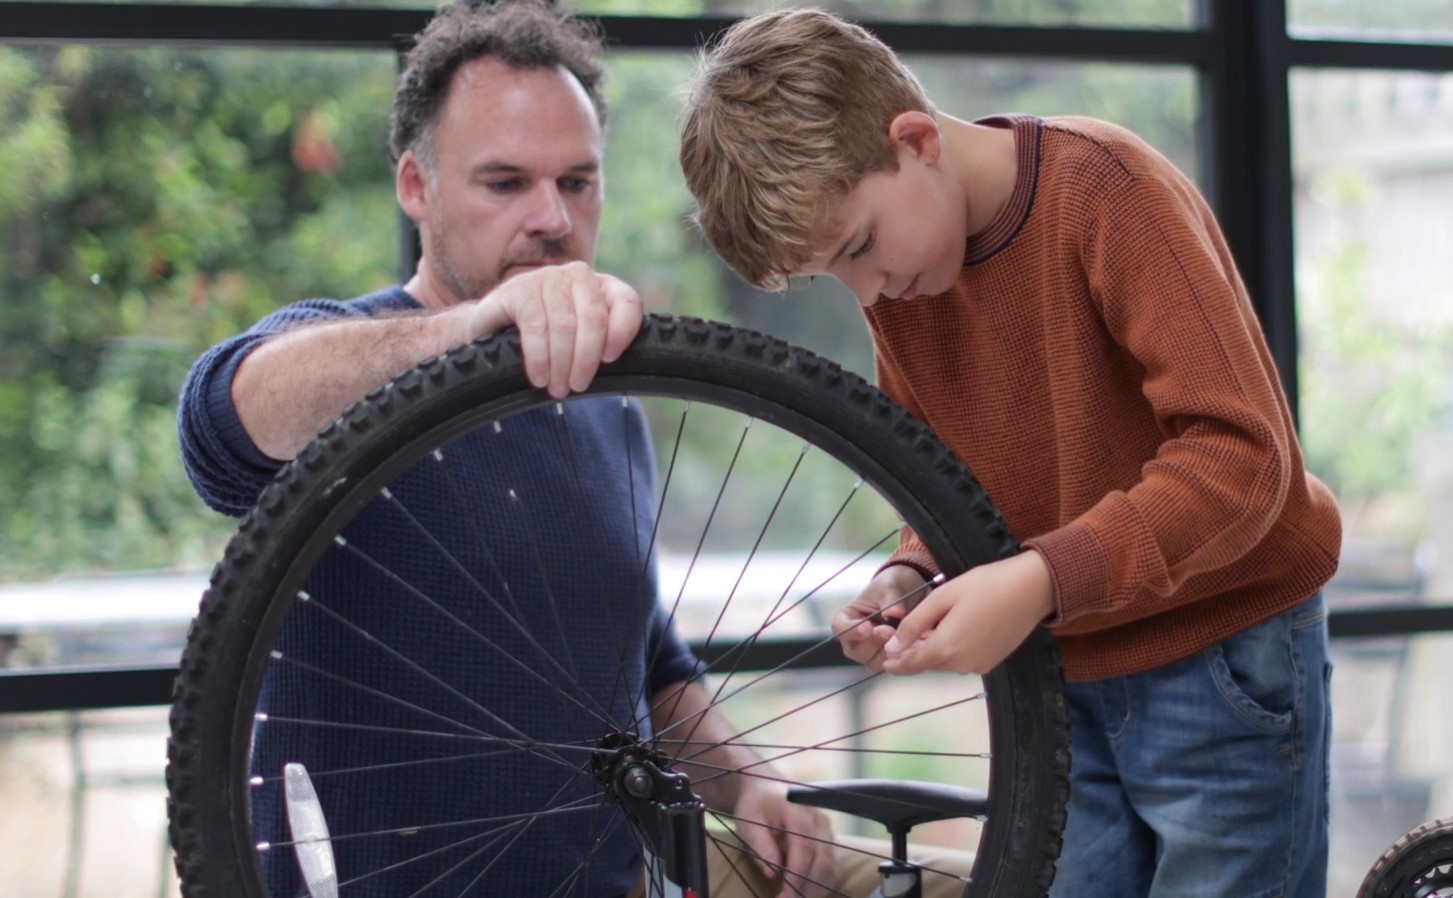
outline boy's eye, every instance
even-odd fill
[[[875,241],[875,233],[872,231],[860,246],[850,254],[850,259],[855,260],[859,259],[872,249]]]

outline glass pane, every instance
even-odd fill
[[[1380,546],[1405,553],[1421,551],[1430,566],[1422,588],[1426,595],[1453,597],[1447,559],[1453,558],[1453,470],[1447,448],[1453,433],[1453,291],[1453,203],[1453,76],[1370,72],[1297,71],[1292,79],[1298,308],[1300,323],[1303,438],[1310,466],[1335,489],[1340,498],[1350,547],[1357,552]]]
[[[1453,650],[1453,636],[1442,634],[1405,639],[1335,640],[1332,644],[1334,665],[1332,767],[1330,896],[1353,896],[1377,858],[1405,833],[1432,819],[1453,816],[1453,755],[1446,750],[1453,737],[1453,700],[1447,687],[1447,660]]]
[[[391,53],[279,53],[233,50],[109,49],[71,46],[0,49],[0,84],[8,125],[0,144],[0,164],[8,174],[0,193],[0,585],[0,634],[12,637],[9,664],[154,660],[194,611],[199,575],[215,561],[234,523],[204,509],[182,474],[175,434],[175,399],[185,369],[202,348],[255,320],[287,297],[351,295],[394,279],[398,230],[390,168],[383,150],[395,63]]]
[[[422,0],[350,0],[347,6],[366,8],[405,9],[414,8],[428,10],[432,10],[439,4]],[[236,6],[235,0],[147,0],[148,3],[153,2],[191,6]],[[322,7],[340,5],[332,0],[278,0],[278,2],[270,2],[268,6],[295,7]],[[117,5],[134,5],[138,0],[47,0],[50,2],[64,5],[71,3],[105,3]],[[11,0],[0,0],[1,7]]]
[[[1193,0],[842,0],[830,5],[834,13],[866,21],[895,21],[995,25],[1081,26],[1185,29],[1191,27]],[[575,0],[570,8],[593,14],[681,16],[743,16],[783,8],[784,4],[770,0]]]
[[[166,708],[0,716],[0,764],[7,772],[0,790],[6,813],[0,815],[0,870],[5,871],[5,894],[14,898],[105,895],[109,898],[153,898],[179,895],[166,836],[166,792],[163,778],[167,724]]]
[[[909,56],[904,59],[922,81],[930,97],[945,112],[965,119],[1006,112],[1026,112],[1041,116],[1083,115],[1106,119],[1128,128],[1149,142],[1194,179],[1200,180],[1196,129],[1200,113],[1198,78],[1187,68],[1099,63],[1067,63],[1012,61],[956,60],[938,56]]]
[[[684,54],[617,53],[609,57],[608,97],[611,109],[607,156],[607,202],[599,255],[600,265],[638,285],[650,309],[719,318],[768,332],[808,347],[871,379],[874,371],[867,334],[852,295],[829,278],[794,287],[790,295],[761,294],[727,272],[686,222],[694,204],[678,168],[677,123],[684,87],[694,71],[694,59]],[[1131,65],[989,61],[938,56],[910,56],[905,59],[922,80],[930,96],[948,114],[969,118],[1010,111],[1043,115],[1084,114],[1112,120],[1134,130],[1194,177],[1200,170],[1195,133],[1200,112],[1196,75],[1188,69]]]
[[[1342,564],[1327,593],[1331,608],[1453,601],[1453,468],[1447,448],[1453,433],[1453,244],[1453,76],[1371,72],[1296,71],[1292,77],[1297,295],[1300,334],[1302,438],[1309,466],[1336,490],[1343,512],[1345,540]],[[1446,696],[1447,637],[1335,642],[1334,747],[1333,868],[1333,894],[1352,894],[1374,860],[1398,835],[1427,818],[1453,814],[1453,769],[1449,765]]]
[[[1289,30],[1295,37],[1379,40],[1397,40],[1421,42],[1453,42],[1453,6],[1445,0],[1396,0],[1392,2],[1368,3],[1363,0],[1288,0],[1287,11]]]
[[[833,11],[852,18],[875,21],[914,21],[961,24],[1067,26],[1186,29],[1192,27],[1194,0],[846,0],[832,5]],[[781,8],[783,4],[769,0],[577,0],[562,5],[577,13],[592,15],[687,17],[701,16],[738,17]],[[438,5],[427,0],[352,0],[351,6],[431,9]],[[335,5],[329,0],[285,0],[275,5],[309,7]],[[232,0],[160,0],[195,5],[227,4]],[[104,2],[126,3],[130,0],[100,0]]]

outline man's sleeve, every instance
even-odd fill
[[[178,403],[178,437],[184,469],[197,493],[211,509],[239,518],[250,509],[259,494],[284,464],[259,451],[241,423],[231,393],[232,381],[243,359],[269,337],[305,323],[361,314],[355,309],[334,300],[309,300],[286,307],[266,317],[247,331],[209,348],[192,366],[183,382]]]
[[[654,604],[647,649],[649,653],[647,657],[655,660],[648,672],[648,695],[654,695],[662,689],[675,683],[694,680],[705,674],[705,664],[695,657],[677,631],[673,621],[659,604]]]

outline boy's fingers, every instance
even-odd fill
[[[936,669],[944,659],[941,644],[943,640],[934,638],[934,633],[919,640],[905,651],[884,661],[883,668],[889,673],[897,675],[908,675]]]
[[[899,620],[894,634],[885,647],[887,654],[893,656],[915,645],[924,634],[935,628],[951,606],[951,602],[942,591],[936,591]]]
[[[881,637],[871,628],[856,630],[838,636],[839,643],[845,656],[851,661],[862,664],[875,671],[881,669],[883,643],[886,637]]]
[[[853,604],[845,607],[834,613],[830,621],[830,631],[840,639],[856,632],[865,632],[871,628],[865,626],[870,620],[872,612],[868,612]]]

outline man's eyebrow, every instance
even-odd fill
[[[524,166],[518,164],[496,160],[491,160],[479,164],[472,170],[477,174],[499,174],[526,175],[530,174],[529,170]],[[600,162],[593,160],[579,162],[566,170],[569,172],[591,174],[598,172],[601,167]]]
[[[477,164],[472,171],[478,173],[501,174],[521,174],[526,172],[523,166],[501,161],[488,161]]]

